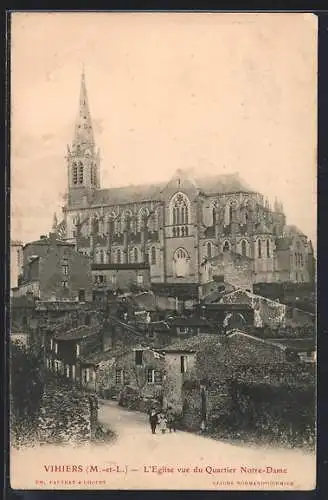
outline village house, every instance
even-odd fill
[[[105,300],[111,294],[117,290],[121,290],[123,292],[128,292],[134,289],[146,289],[150,287],[150,266],[146,263],[134,262],[136,263],[93,263],[91,267],[92,271],[93,285],[93,300]]]
[[[81,385],[89,381],[89,373],[81,367],[80,361],[80,357],[91,352],[99,352],[103,350],[103,339],[101,326],[89,325],[76,327],[64,332],[59,332],[47,337],[45,345],[46,366],[48,370],[68,378]]]
[[[27,342],[30,343],[38,340],[38,316],[35,309],[35,300],[31,293],[25,296],[19,297],[11,297],[10,306],[10,329],[11,337],[14,333],[23,335]]]
[[[97,391],[105,397],[120,400],[122,405],[124,406],[129,404],[129,391],[133,400],[138,404],[143,400],[160,399],[162,392],[162,386],[164,375],[164,357],[157,350],[140,343],[133,346],[123,346],[117,347],[105,353],[100,353],[84,357],[81,362],[85,370],[89,370],[93,377],[96,377]],[[92,389],[92,381],[86,386]]]
[[[224,252],[218,255],[210,257],[206,257],[203,262],[201,268],[201,281],[202,287],[200,287],[203,298],[208,284],[221,280],[228,283],[234,287],[243,289],[252,290],[253,284],[255,280],[255,272],[253,266],[253,261],[250,257],[233,252]]]
[[[50,233],[49,236],[41,236],[39,240],[26,244],[23,248],[23,256],[22,273],[18,279],[18,286],[13,291],[13,297],[19,297],[30,293],[39,300],[72,300],[84,302],[92,300],[92,280],[90,259],[76,251],[74,244],[67,242],[58,239],[55,233]]]
[[[260,365],[267,366],[274,364],[287,362],[285,347],[248,335],[236,330],[226,336],[219,336],[208,334],[203,334],[179,340],[161,351],[165,356],[165,370],[166,376],[163,383],[163,398],[165,406],[171,405],[178,414],[182,416],[187,426],[199,428],[202,419],[208,418],[212,414],[217,412],[223,407],[230,404],[230,397],[227,383],[233,375],[236,369],[251,365],[256,366]]]
[[[276,301],[255,294],[245,290],[238,289],[221,297],[220,303],[227,305],[232,304],[248,305],[254,310],[254,326],[259,328],[264,327],[276,328],[279,327],[290,326],[294,328],[298,326],[310,325],[314,326],[315,320],[315,315],[286,305]]]
[[[238,328],[242,329],[250,325],[254,325],[254,312],[252,308],[249,304],[233,304],[217,303],[207,302],[206,300],[195,306],[195,311],[199,314],[201,318],[205,318],[212,331],[216,331],[216,333],[222,333],[223,331]]]

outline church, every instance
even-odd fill
[[[57,234],[67,241],[75,243],[79,252],[90,257],[95,264],[149,264],[152,286],[158,289],[182,288],[192,290],[212,281],[219,275],[226,281],[225,269],[229,269],[231,281],[242,272],[248,276],[248,287],[258,282],[309,282],[313,280],[313,246],[306,236],[294,226],[287,226],[282,203],[276,200],[272,208],[262,194],[254,191],[236,174],[223,175],[219,174],[203,177],[186,170],[179,170],[167,183],[107,188],[102,188],[100,180],[100,153],[96,146],[87,92],[85,76],[83,71],[81,82],[78,114],[72,143],[68,146],[66,155],[68,191],[67,202],[63,209],[63,219],[60,224],[54,223]]]

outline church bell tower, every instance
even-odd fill
[[[78,114],[76,121],[73,140],[71,146],[67,145],[67,152],[68,182],[69,204],[81,201],[86,195],[89,200],[95,190],[100,188],[100,157],[99,150],[96,150],[92,123],[88,100],[84,69],[82,71]]]

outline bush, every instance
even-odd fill
[[[44,387],[43,364],[43,358],[41,349],[36,346],[31,346],[27,347],[23,345],[13,343],[10,348],[10,369],[11,427],[11,435],[13,440],[13,444],[18,445],[24,443],[30,443],[37,439],[37,424]]]
[[[138,408],[140,398],[139,391],[130,386],[126,385],[128,386],[124,386],[119,395],[119,397],[118,404],[123,407],[126,407],[131,410],[137,410]]]
[[[234,407],[231,417],[231,423],[233,427],[249,431],[255,431],[258,436],[293,446],[307,444],[313,444],[315,433],[315,393],[314,380],[294,380],[294,384],[287,380],[281,383],[265,381],[255,383],[235,380],[231,384],[231,391]]]

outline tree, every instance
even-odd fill
[[[28,441],[34,437],[36,432],[38,416],[44,387],[43,366],[44,365],[41,347],[33,345],[28,347],[21,344],[12,343],[10,349],[10,370],[11,428],[12,434],[15,442]]]

